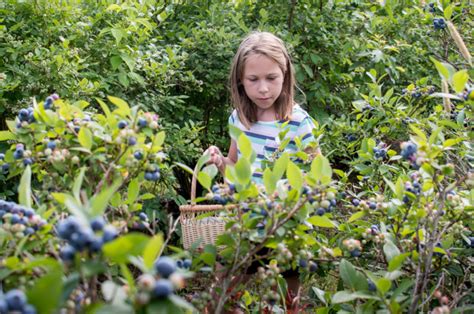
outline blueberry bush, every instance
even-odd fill
[[[80,2],[7,0],[0,3],[0,131],[0,313],[222,313],[236,311],[248,313],[468,313],[474,310],[473,276],[474,228],[473,112],[474,96],[472,49],[472,10],[469,1],[230,1],[172,1]],[[283,126],[276,151],[265,158],[261,183],[252,182],[251,165],[255,155],[246,135],[226,126],[230,110],[227,81],[230,62],[241,38],[253,29],[272,31],[285,40],[293,58],[298,84],[297,101],[315,118],[314,141],[306,148],[295,138],[298,153],[288,150],[287,132]],[[195,216],[195,224],[222,223],[226,226],[213,244],[202,245],[199,239],[184,250],[178,206],[189,202],[193,174],[198,181],[197,204],[222,205],[222,210]],[[228,147],[229,133],[237,140],[241,158],[221,175],[202,153],[209,144]]]

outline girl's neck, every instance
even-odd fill
[[[265,109],[258,109],[257,116],[257,120],[260,121],[273,121],[277,120],[277,118],[275,110],[273,106],[272,107]]]

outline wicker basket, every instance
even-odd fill
[[[199,169],[195,168],[193,174],[191,188],[191,205],[182,205],[179,207],[180,211],[180,221],[182,229],[182,235],[183,245],[185,249],[191,248],[194,243],[200,241],[196,248],[201,249],[208,244],[214,244],[217,237],[225,231],[225,226],[226,222],[223,217],[219,217],[219,213],[223,210],[235,207],[235,205],[227,205],[227,206],[216,204],[197,205],[195,202],[196,190],[196,178]],[[211,214],[202,219],[198,219],[198,216],[206,213]]]

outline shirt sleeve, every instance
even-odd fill
[[[315,125],[312,119],[309,115],[306,115],[304,119],[301,122],[299,126],[296,134],[302,142],[303,146],[304,147],[305,147],[311,142],[315,141],[315,138],[312,132],[315,127]]]

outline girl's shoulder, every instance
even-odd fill
[[[291,116],[291,121],[300,122],[301,122],[306,119],[311,118],[307,111],[302,108],[299,104],[295,104],[293,107],[292,113]]]

